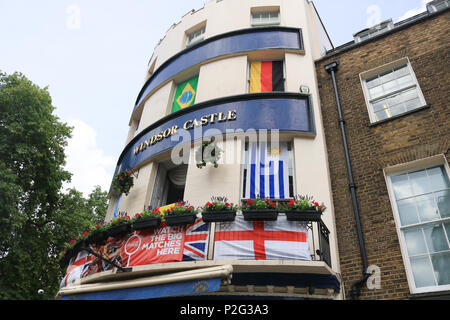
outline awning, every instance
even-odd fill
[[[104,283],[98,283],[75,286],[71,286],[61,289],[57,297],[63,300],[117,300],[144,299],[165,297],[194,294],[219,291],[222,279],[229,280],[233,271],[232,265],[224,265],[218,267],[204,268],[156,276],[123,281],[119,281]]]

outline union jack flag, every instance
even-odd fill
[[[203,221],[200,217],[191,225],[187,226],[186,232],[183,251],[183,256],[182,260],[185,261],[202,260],[206,260],[207,256],[208,245],[209,239],[209,224],[203,222]]]

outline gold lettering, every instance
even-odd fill
[[[229,110],[228,113],[228,120],[236,120],[237,118],[236,110]]]
[[[134,148],[134,153],[136,156],[139,152],[139,146],[138,146]]]
[[[208,123],[208,119],[206,118],[209,116],[202,116],[201,119],[201,123],[202,125],[206,125]]]
[[[154,135],[156,136],[152,136],[151,141],[150,145],[151,143],[151,145],[155,143],[156,141],[156,137],[158,136]]]
[[[171,135],[173,135],[177,133],[178,126],[176,125],[172,127],[171,130]]]
[[[172,129],[170,128],[166,128],[168,129],[164,130],[163,137],[165,138],[169,136],[170,136],[170,135],[172,131]]]
[[[158,141],[162,140],[163,136],[163,132],[162,132],[158,133],[158,135],[156,137],[156,141]]]
[[[218,122],[226,121],[227,119],[228,118],[224,117],[222,112],[220,112],[218,116]]]
[[[190,129],[194,126],[190,123],[192,123],[192,120],[188,120],[184,123],[183,128],[186,130]]]
[[[211,121],[210,119],[210,123],[214,123],[214,117],[218,114],[216,113],[212,114],[210,116]]]
[[[196,118],[195,120],[194,118],[193,123],[195,127],[201,126],[201,123],[198,122]]]

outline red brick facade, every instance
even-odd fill
[[[381,289],[370,290],[363,284],[360,299],[402,299],[411,298],[393,214],[383,171],[387,167],[441,154],[449,160],[450,133],[449,80],[450,66],[450,35],[449,31],[450,11],[446,10],[439,13],[421,18],[416,22],[396,28],[391,32],[363,43],[338,49],[316,62],[316,66],[329,161],[337,229],[337,234],[343,282],[347,300],[352,283],[362,277],[362,265],[353,212],[342,140],[338,120],[337,109],[332,80],[324,66],[334,61],[339,61],[336,78],[345,125],[356,190],[369,265],[377,265],[381,271]],[[359,75],[360,73],[400,59],[408,57],[428,107],[388,121],[371,125]]]

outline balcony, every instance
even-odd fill
[[[144,237],[149,237],[148,233],[136,231],[125,236],[122,240],[122,247],[121,251],[129,254],[126,267],[131,267],[130,272],[120,272],[114,268],[91,274],[61,289],[58,295],[63,299],[106,298],[112,294],[120,294],[121,290],[125,288],[136,290],[142,287],[143,291],[157,288],[155,286],[172,286],[185,284],[194,279],[196,284],[200,281],[219,281],[214,290],[188,293],[183,291],[180,295],[187,295],[200,298],[204,295],[235,296],[243,295],[270,296],[284,296],[288,294],[293,297],[313,297],[335,299],[340,290],[340,282],[331,267],[331,255],[329,241],[330,232],[321,219],[311,221],[297,222],[298,226],[307,232],[307,253],[308,257],[302,260],[293,258],[298,252],[280,251],[274,254],[282,255],[274,259],[268,249],[266,259],[256,258],[250,259],[222,259],[223,255],[218,254],[220,249],[218,235],[221,230],[218,223],[205,224],[198,218],[196,223],[200,230],[197,235],[189,225],[185,229],[184,249],[181,261],[171,261],[163,263],[141,263],[139,259],[135,259],[136,265],[134,265],[131,256],[134,252],[130,245],[135,242],[136,237],[141,237],[137,249],[145,247]],[[189,250],[197,249],[202,252],[200,242],[187,244],[192,238],[203,239],[206,246],[204,250],[205,255],[203,259],[193,260],[193,254],[189,255]],[[285,221],[285,213],[280,213],[277,221],[266,222],[258,221],[269,229]],[[243,221],[242,214],[238,213],[235,222],[228,222],[228,228]],[[153,292],[150,297],[161,297],[165,295],[155,296]],[[201,237],[205,232],[208,237]],[[146,250],[152,247],[147,244]],[[243,258],[248,253],[244,251]],[[257,230],[252,231],[256,236]]]

